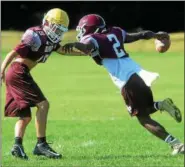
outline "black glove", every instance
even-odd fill
[[[148,30],[149,31],[143,31],[142,34],[142,39],[146,39],[147,40],[152,38],[155,37],[156,33],[153,32]]]
[[[71,53],[73,50],[73,46],[74,48],[75,43],[69,43],[65,44],[63,47],[62,45],[62,50],[66,53]]]

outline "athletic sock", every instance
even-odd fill
[[[37,143],[42,143],[46,142],[46,137],[37,137]]]
[[[20,137],[15,137],[15,144],[23,145],[22,144],[22,138]]]
[[[169,134],[166,138],[165,141],[167,143],[171,146],[173,147],[175,145],[181,143],[178,139]]]
[[[160,110],[160,106],[159,105],[160,101],[156,102],[154,102],[154,107],[156,110]]]

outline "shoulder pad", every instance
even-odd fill
[[[80,41],[82,43],[89,43],[87,42],[93,43],[93,44],[96,49],[99,48],[99,45],[96,39],[91,35],[87,35],[83,37]]]
[[[23,35],[21,41],[22,43],[30,47],[32,51],[38,51],[39,47],[40,49],[41,44],[41,40],[38,34],[32,30],[30,29],[28,29]]]
[[[125,41],[126,31],[119,27],[113,26],[115,27],[111,27],[113,28],[121,31],[123,39],[123,43]]]
[[[118,30],[123,31],[124,31],[121,27],[117,27],[115,26],[111,28]]]
[[[81,42],[88,41],[91,37],[91,35],[86,35],[82,37],[80,41]]]

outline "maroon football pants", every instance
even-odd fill
[[[32,107],[36,106],[36,104],[46,100],[42,92],[30,74],[28,67],[24,64],[17,62],[13,62],[9,68],[6,73],[5,79],[6,87],[6,97],[5,112],[5,116],[10,117],[31,117],[31,111],[30,107]]]

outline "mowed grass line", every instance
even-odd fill
[[[50,102],[50,107],[47,133],[48,135],[48,141],[53,142],[52,146],[59,152],[63,153],[64,157],[60,160],[52,160],[41,157],[36,157],[32,155],[32,151],[35,145],[36,139],[35,135],[34,120],[32,121],[27,130],[24,142],[25,150],[30,158],[28,162],[14,159],[10,155],[10,150],[12,146],[14,133],[13,130],[15,119],[3,118],[2,122],[3,126],[3,166],[9,167],[12,166],[22,166],[27,167],[36,166],[81,166],[105,166],[144,166],[148,167],[170,166],[179,167],[184,166],[184,156],[171,157],[170,153],[171,151],[168,145],[153,136],[142,128],[138,123],[136,119],[130,117],[125,108],[124,103],[118,89],[114,86],[105,69],[99,67],[88,57],[64,57],[53,53],[46,64],[41,64],[32,71],[32,74]],[[131,54],[131,57],[138,62],[146,69],[160,73],[160,78],[153,86],[154,94],[156,100],[161,100],[166,97],[172,97],[181,110],[184,117],[184,61],[183,52],[171,52],[160,55],[155,52],[147,53],[140,52]],[[183,141],[184,139],[184,120],[179,124],[174,121],[166,112],[162,114],[159,112],[152,116],[163,125],[173,134]],[[3,103],[4,105],[4,84],[3,86]],[[35,114],[35,109],[33,109],[33,118]],[[5,56],[6,52],[5,50],[2,55]]]

